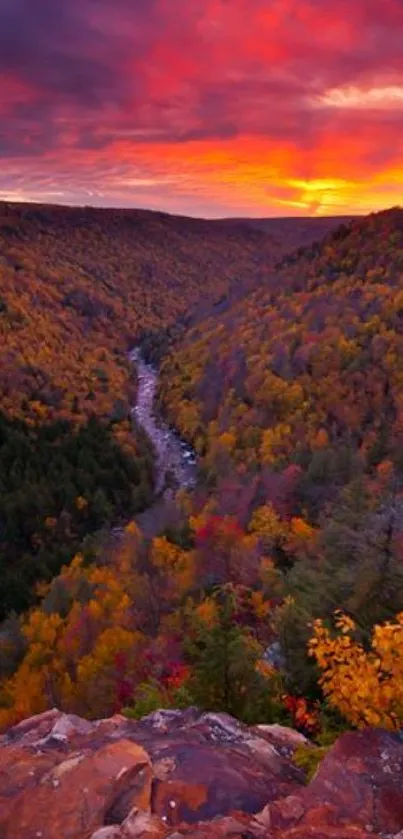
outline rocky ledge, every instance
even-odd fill
[[[337,839],[403,838],[403,736],[376,730],[344,734],[326,755],[309,786],[292,759],[296,747],[306,741],[298,732],[278,726],[246,727],[225,714],[201,713],[191,708],[186,711],[159,711],[137,722],[118,716],[94,723],[53,710],[20,723],[0,738],[0,839],[181,839],[188,836],[197,839]]]

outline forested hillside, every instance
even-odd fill
[[[143,213],[6,206],[2,226],[3,417],[0,428],[3,615],[9,615],[0,628],[0,726],[54,706],[93,718],[124,709],[135,718],[154,708],[195,705],[208,710],[224,710],[248,722],[287,721],[328,743],[340,727],[373,724],[399,729],[403,719],[403,455],[403,327],[403,210],[395,209],[339,225],[320,242],[301,246],[301,226],[295,225],[297,250],[243,224],[201,222]],[[199,454],[197,489],[182,490],[169,500],[169,527],[146,537],[132,521],[116,546],[84,537],[149,505],[152,499],[152,451],[144,438],[126,418],[133,393],[125,352],[139,339],[156,358],[171,348],[161,362],[159,407]]]
[[[0,207],[0,548],[2,575],[1,615],[30,603],[36,578],[49,578],[60,568],[62,561],[73,555],[83,537],[120,516],[129,516],[151,503],[153,478],[150,447],[142,435],[135,431],[129,414],[135,390],[134,374],[126,352],[145,333],[182,325],[183,317],[201,317],[215,304],[243,294],[265,280],[270,266],[288,249],[278,238],[237,225],[225,225],[147,212],[2,203]]]
[[[322,239],[337,226],[351,221],[354,216],[338,216],[337,218],[329,216],[318,216],[314,217],[296,217],[224,219],[220,223],[232,226],[236,223],[254,229],[269,233],[275,242],[283,248],[285,247],[290,250],[305,246]]]
[[[337,459],[342,451],[358,458],[366,471],[388,457],[401,471],[402,380],[401,376],[402,332],[403,211],[395,210],[344,225],[317,244],[285,257],[278,269],[261,287],[230,308],[193,328],[162,366],[161,398],[178,426],[204,456],[207,475],[218,478],[225,463],[252,470],[267,467],[281,468],[291,461],[308,470],[331,449]],[[322,489],[317,499],[313,488],[305,499],[313,516],[326,499]]]
[[[0,207],[0,547],[2,582],[0,615],[27,606],[34,595],[34,581],[43,577],[49,579],[78,548],[84,536],[120,517],[126,517],[150,504],[152,496],[152,455],[147,441],[134,428],[129,413],[135,390],[134,372],[127,359],[127,352],[144,330],[170,325],[200,301],[225,295],[240,276],[247,288],[270,257],[270,239],[258,233],[232,234],[201,223],[151,213],[106,211],[2,203]]]
[[[10,415],[42,421],[58,418],[76,419],[96,413],[98,417],[120,416],[127,406],[130,374],[124,352],[144,333],[175,325],[184,318],[201,317],[209,311],[213,303],[221,304],[265,282],[270,269],[293,244],[287,225],[282,239],[277,227],[275,236],[239,224],[206,222],[144,211],[103,210],[0,203],[0,389],[2,409]],[[295,237],[310,243],[309,220],[295,220]]]
[[[254,231],[221,230],[208,223],[138,211],[115,211],[23,205],[0,204],[0,229],[1,329],[2,337],[0,362],[1,404],[6,413],[42,421],[56,418],[75,419],[96,413],[98,417],[111,417],[123,409],[119,402],[127,397],[129,373],[125,353],[143,331],[168,326],[196,307],[199,302],[220,299],[238,281],[246,289],[266,275],[268,266],[279,253],[274,253],[270,237]]]
[[[293,603],[281,615],[281,630],[295,689],[306,690],[309,678],[304,651],[313,617],[330,617],[334,609],[345,608],[365,637],[376,620],[389,619],[403,607],[402,455],[403,343],[402,316],[403,287],[403,210],[395,209],[343,225],[320,243],[287,256],[266,285],[218,316],[191,330],[162,365],[160,400],[169,417],[201,455],[203,477],[195,507],[200,520],[233,518],[244,532],[260,536],[262,549],[275,570],[280,591]]]

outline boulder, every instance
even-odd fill
[[[343,735],[327,754],[310,784],[306,787],[302,772],[291,762],[294,749],[302,743],[310,744],[296,732],[277,726],[246,726],[225,714],[203,713],[191,708],[185,711],[159,711],[137,722],[119,715],[92,723],[54,710],[17,725],[0,738],[0,839],[214,839],[358,839],[403,837],[403,737],[383,731],[369,730]]]
[[[159,711],[136,723],[120,715],[93,723],[54,710],[10,729],[0,740],[0,839],[79,839],[99,833],[99,838],[114,837],[118,826],[123,837],[149,835],[175,828],[182,823],[192,824],[228,814],[237,809],[250,814],[258,812],[268,803],[302,788],[303,774],[270,740],[266,733],[251,729],[224,714],[203,714],[193,708],[186,711]]]
[[[288,727],[276,724],[270,725],[258,725],[254,728],[260,736],[262,735],[275,746],[278,751],[288,756],[292,755],[300,746],[309,747],[313,744],[301,733]]]
[[[144,809],[150,807],[151,789],[151,767],[149,759],[142,747],[123,738],[90,752],[87,748],[66,756],[61,753],[59,742],[54,747],[50,743],[45,746],[46,754],[25,752],[20,748],[14,752],[12,748],[4,751],[8,763],[8,770],[0,788],[0,835],[6,839],[30,839],[35,836],[44,839],[77,839],[102,826],[121,824],[135,804]]]
[[[288,836],[288,827],[292,837],[305,834],[294,833],[297,825],[301,830],[339,827],[344,829],[353,827],[358,830],[392,836],[403,829],[403,738],[400,734],[374,729],[368,729],[358,732],[349,732],[340,737],[324,758],[309,786],[295,795],[289,796],[268,805],[256,819],[275,831],[284,831],[284,837]]]
[[[325,758],[307,791],[307,802],[310,807],[315,802],[328,801],[334,808],[339,824],[347,823],[353,814],[356,823],[363,827],[370,825],[376,831],[389,834],[398,833],[403,827],[403,739],[402,735],[375,729],[370,729],[357,732],[344,734],[337,742]]]
[[[218,815],[224,815],[236,810],[253,813],[261,809],[263,803],[285,795],[303,784],[303,774],[273,746],[265,735],[260,735],[225,714],[201,714],[192,710],[188,712],[159,712],[150,716],[137,725],[136,742],[141,743],[151,757],[154,769],[153,800],[153,811],[173,827],[183,821],[190,823],[213,818]]]

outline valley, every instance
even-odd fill
[[[400,658],[390,670],[390,644],[399,645],[403,596],[402,334],[403,211],[397,208],[363,218],[325,220],[321,234],[319,220],[266,220],[259,225],[238,221],[211,222],[143,212],[2,204],[0,219],[0,388],[0,566],[2,574],[0,644],[0,726],[4,728],[53,707],[91,719],[123,712],[138,719],[154,709],[196,706],[206,711],[225,712],[246,723],[288,723],[319,742],[346,728],[378,723],[392,730],[400,727]],[[267,649],[280,651],[268,660]]]
[[[327,0],[0,0],[0,839],[403,839],[403,0]]]

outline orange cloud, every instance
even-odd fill
[[[39,0],[31,10],[8,0],[0,0],[0,197],[131,206],[136,205],[202,215],[262,215],[363,212],[402,202],[403,118],[403,7],[400,0],[301,0],[200,0],[191,4],[178,0],[63,0]]]

